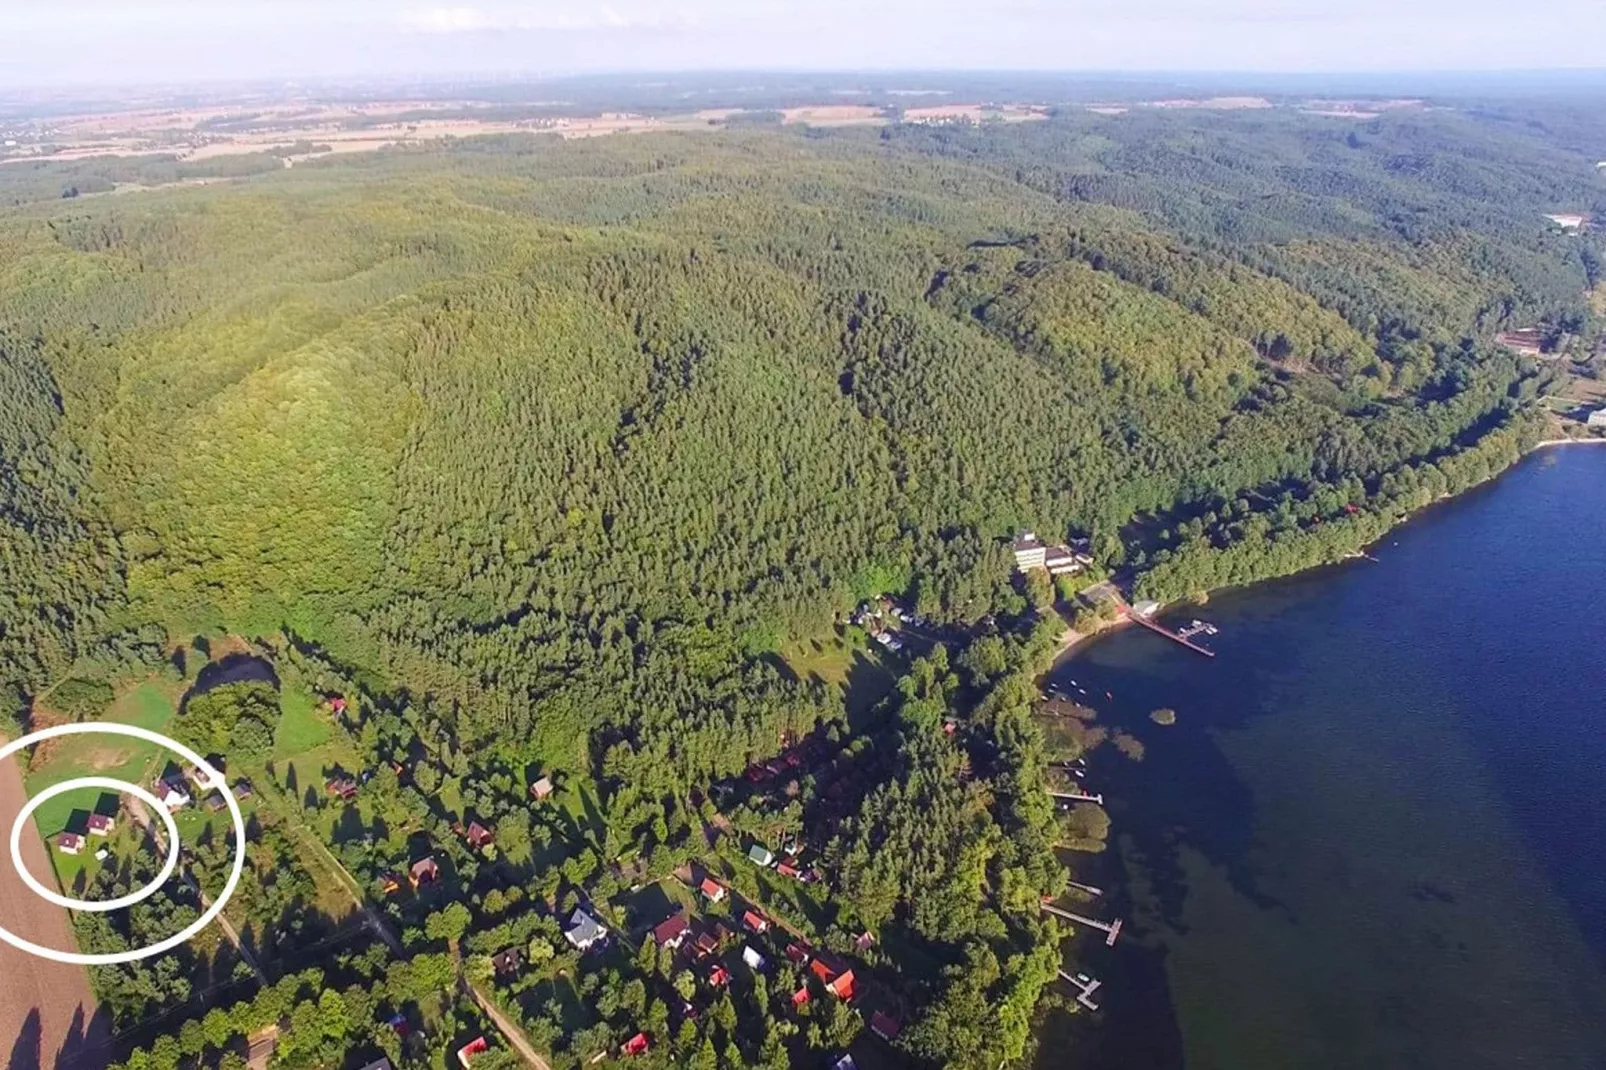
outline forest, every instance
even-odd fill
[[[810,775],[778,818],[737,810],[739,827],[807,837],[821,858],[828,895],[796,921],[827,943],[861,931],[900,932],[924,980],[886,988],[912,1017],[896,1048],[916,1065],[987,1066],[1018,1057],[1056,955],[1035,903],[1063,891],[1052,811],[1036,805],[1047,760],[1030,711],[1057,615],[1012,575],[1015,533],[1089,540],[1097,567],[1138,597],[1173,598],[1295,571],[1359,550],[1406,512],[1500,472],[1543,434],[1538,399],[1558,372],[1495,343],[1497,331],[1540,324],[1593,342],[1601,332],[1588,303],[1606,252],[1598,232],[1562,233],[1546,213],[1606,214],[1605,123],[1596,113],[1537,104],[1336,118],[1294,113],[1061,112],[1036,124],[820,129],[768,126],[579,140],[506,135],[303,162],[243,160],[216,183],[94,199],[60,194],[187,177],[168,163],[44,165],[1,178],[0,431],[0,690],[13,723],[26,725],[40,701],[82,717],[120,682],[163,671],[192,636],[234,635],[354,706],[339,719],[354,764],[374,775],[361,837],[331,836],[343,865],[375,884],[419,859],[395,827],[447,842],[470,812],[506,831],[494,865],[454,845],[449,873],[475,894],[473,921],[443,928],[427,895],[386,915],[421,955],[531,944],[537,922],[497,921],[513,892],[547,903],[545,960],[567,962],[550,923],[567,909],[702,857],[716,790],[808,738],[863,775],[844,799]],[[787,660],[796,643],[847,636],[854,606],[889,595],[954,639],[903,664],[885,698],[864,705]],[[179,717],[194,744],[265,764],[291,807],[304,786],[273,764],[277,698],[267,685],[196,695]],[[694,1026],[682,1053],[730,1066],[831,1048],[852,1031],[840,1022],[775,1038],[743,1009],[727,1027]],[[576,1061],[626,1018],[585,1021],[543,995],[528,1018]],[[528,816],[528,769],[586,788],[598,822]],[[657,998],[619,962],[610,1004],[648,1013]],[[367,1023],[306,1037],[298,1065],[321,1065]],[[364,1013],[388,984],[378,959],[347,970]],[[276,996],[293,1020],[317,988],[311,981]],[[193,1034],[183,1056],[213,1060],[221,1046]]]

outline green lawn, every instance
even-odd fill
[[[59,740],[43,763],[25,772],[25,783],[30,796],[61,781],[84,775],[102,775],[146,785],[157,770],[157,765],[173,756],[158,745],[122,737],[100,734],[88,734]],[[179,685],[161,680],[148,680],[121,692],[108,712],[106,720],[163,732],[176,712]],[[34,814],[41,835],[48,839],[72,825],[75,813],[80,822],[94,808],[103,793],[98,788],[71,791],[46,802]],[[68,863],[78,861],[66,856],[56,856]]]
[[[307,753],[323,745],[332,737],[335,730],[321,701],[309,691],[289,680],[284,680],[280,696],[282,716],[275,734],[273,757],[277,761],[284,761]]]

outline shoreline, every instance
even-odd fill
[[[1131,624],[1130,620],[1123,615],[1089,632],[1078,632],[1066,621],[1067,629],[1060,639],[1058,648],[1051,663],[1040,677],[1045,678],[1057,670],[1063,662],[1070,660],[1080,647],[1094,639]],[[1579,438],[1551,438],[1538,441],[1522,454],[1517,463],[1542,449],[1574,445],[1591,445],[1606,446],[1606,436]],[[1406,519],[1390,526],[1385,533],[1392,531],[1429,509],[1448,501],[1452,501],[1479,487],[1485,486],[1510,470],[1513,464],[1480,483],[1468,487],[1459,493],[1436,500],[1407,515]],[[1238,586],[1252,587],[1262,583],[1273,582],[1316,569],[1341,565],[1354,557],[1346,557],[1337,561],[1325,562],[1284,575],[1269,577]],[[1165,603],[1155,612],[1157,616],[1192,602],[1186,599]],[[1204,606],[1216,593],[1234,588],[1215,588],[1205,592]],[[1054,612],[1065,618],[1056,605]]]

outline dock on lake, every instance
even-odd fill
[[[1216,653],[1194,641],[1191,637],[1172,630],[1152,619],[1149,615],[1127,606],[1124,611],[1127,618],[1138,623],[1147,628],[1204,656],[1214,658]]]
[[[1046,903],[1041,905],[1044,911],[1066,919],[1081,925],[1100,930],[1107,934],[1106,945],[1114,947],[1123,923],[1121,919],[1116,919],[1112,924],[1085,917]]]
[[[1089,976],[1085,981],[1078,977],[1072,975],[1061,969],[1058,974],[1061,979],[1079,989],[1079,993],[1076,999],[1078,1003],[1092,1011],[1098,1011],[1100,1006],[1091,1000],[1091,995],[1101,987],[1102,982]]]

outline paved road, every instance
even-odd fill
[[[84,967],[47,961],[0,943],[0,1056],[9,1057],[8,1070],[98,1070],[109,1062],[109,1031],[105,1016],[98,1013]],[[36,896],[23,882],[12,866],[8,848],[0,846],[0,925],[15,934],[45,946],[75,951],[77,945],[67,911]],[[0,845],[8,841],[12,821],[27,797],[15,759],[0,760]],[[31,873],[43,881],[55,879],[46,849],[31,818],[20,837],[23,858]]]

